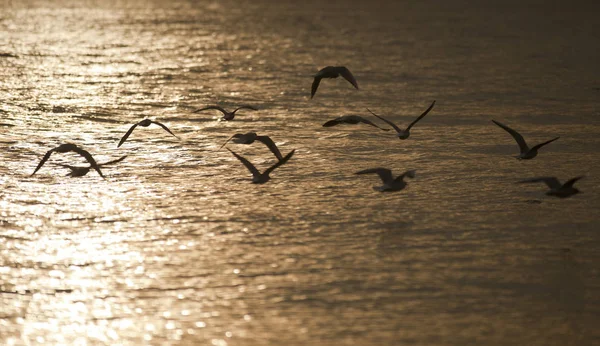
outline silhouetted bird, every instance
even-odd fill
[[[435,104],[435,99],[426,111],[425,111],[416,119],[404,130],[401,129],[392,122],[374,113],[369,109],[367,108],[368,111],[375,116],[384,121],[393,127],[397,134],[396,134],[398,138],[403,140],[408,138],[410,135],[410,130],[415,124],[429,113]]]
[[[357,89],[359,89],[357,82],[352,74],[346,67],[342,66],[328,66],[318,71],[314,78],[311,89],[311,100],[315,94],[322,78],[338,78],[340,75],[349,82]]]
[[[75,177],[86,176],[89,171],[92,167],[90,166],[84,167],[78,166],[74,166],[63,164],[56,164],[60,166],[67,168],[71,170],[72,171],[66,175],[68,176]],[[98,167],[101,167],[114,164],[119,162],[123,160],[128,156],[126,155],[124,156],[123,156],[118,159],[103,163],[97,163]]]
[[[253,141],[258,141],[266,145],[270,150],[277,158],[278,160],[282,160],[282,155],[276,145],[273,141],[269,136],[259,136],[254,132],[249,132],[244,134],[239,133],[232,136],[219,148],[219,150],[223,148],[230,140],[238,144],[251,144],[255,142]]]
[[[384,185],[380,186],[374,186],[373,189],[380,192],[389,191],[400,191],[406,187],[407,183],[403,180],[405,176],[407,177],[414,178],[416,170],[410,170],[405,172],[401,175],[394,179],[391,170],[384,168],[373,168],[360,171],[355,173],[360,175],[365,174],[371,174],[373,173],[378,174]]]
[[[560,138],[561,137],[557,137],[542,143],[538,144],[531,148],[529,148],[524,139],[518,132],[499,122],[494,120],[491,121],[509,133],[514,138],[518,145],[520,150],[520,154],[514,157],[520,160],[532,159],[538,155],[538,149]]]
[[[364,123],[378,128],[385,131],[389,131],[389,129],[385,129],[380,127],[374,123],[369,120],[363,118],[363,117],[356,115],[345,115],[328,121],[321,126],[326,127],[330,127],[335,126],[339,124],[355,124]]]
[[[579,176],[571,179],[562,185],[556,177],[538,177],[517,182],[519,183],[523,183],[544,182],[550,189],[550,191],[546,191],[546,195],[554,196],[561,198],[566,198],[576,194],[580,192],[577,188],[573,187],[574,183],[583,178],[583,176]]]
[[[252,174],[253,175],[252,182],[256,184],[261,184],[265,183],[270,180],[269,174],[274,170],[280,166],[284,164],[294,155],[295,149],[293,150],[280,160],[276,163],[267,169],[261,174],[248,160],[234,152],[228,148],[227,148],[237,159],[241,161]]]
[[[193,111],[193,113],[197,113],[205,110],[209,110],[212,109],[217,110],[223,113],[223,115],[222,119],[225,120],[233,120],[237,111],[241,109],[247,109],[257,111],[258,109],[254,107],[248,105],[244,105],[237,108],[231,112],[229,112],[223,108],[219,106],[209,106]]]
[[[44,156],[34,171],[31,175],[33,176],[44,164],[50,157],[53,152],[61,153],[74,152],[82,156],[90,163],[91,167],[95,169],[103,179],[104,177],[98,165],[90,153],[87,151],[78,147],[76,144],[66,143],[48,151]]]
[[[134,130],[137,126],[147,127],[151,125],[151,124],[155,124],[161,127],[173,136],[179,139],[179,137],[178,137],[171,132],[165,125],[157,121],[153,121],[149,119],[145,119],[133,125],[125,134],[120,141],[117,147],[119,147],[124,143]]]

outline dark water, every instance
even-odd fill
[[[583,3],[505,2],[488,7],[470,2],[405,1],[399,2],[199,2],[175,0],[91,2],[1,1],[0,30],[0,343],[10,345],[50,344],[327,345],[592,345],[600,342],[600,234],[598,230],[600,151],[600,30],[597,19],[599,5]],[[252,131],[271,136],[284,154],[297,149],[289,163],[276,170],[266,185],[253,185],[244,166],[220,146],[234,133]],[[71,179],[57,163],[81,163],[76,155],[56,153],[34,177],[29,177],[45,151],[67,141],[81,145],[102,162],[129,155],[121,164],[105,168],[106,181],[94,173]],[[407,141],[365,125],[322,128],[324,121],[349,113],[369,117],[366,106],[405,127],[435,99],[436,107],[413,128]],[[370,167],[387,167],[397,173],[416,168],[417,175],[402,192],[382,194],[370,188],[380,183],[376,176],[357,176],[352,173]],[[576,185],[584,192],[564,201],[545,196],[544,184],[516,185],[520,179],[550,175],[565,180],[578,175],[587,176]],[[531,144],[561,136],[531,161],[516,161],[517,145],[489,120],[496,119],[520,131]],[[352,70],[361,88],[358,92],[342,79],[324,80],[313,100],[309,99],[313,73],[326,65],[344,65]],[[227,145],[263,169],[273,164],[273,156],[260,144]],[[260,111],[240,111],[233,122],[220,121],[216,110],[192,114],[193,109],[215,103],[231,108],[248,103]],[[146,117],[164,122],[181,140],[156,127],[138,128],[120,149],[115,145],[132,124]]]

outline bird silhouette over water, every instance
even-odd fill
[[[583,178],[583,176],[578,176],[568,181],[562,185],[556,177],[542,177],[532,178],[520,181],[517,183],[526,183],[543,182],[551,189],[545,193],[546,195],[553,196],[560,198],[566,198],[574,195],[580,192],[577,188],[573,187],[574,183]]]
[[[31,175],[33,176],[44,164],[50,157],[53,152],[61,153],[74,152],[82,156],[90,163],[90,167],[96,170],[100,176],[104,178],[99,166],[95,160],[89,152],[81,148],[74,144],[66,143],[48,151],[43,157],[38,165],[34,171]]]
[[[262,143],[267,146],[270,150],[276,157],[279,161],[283,158],[280,151],[272,139],[268,136],[260,136],[253,132],[249,132],[244,134],[239,133],[235,134],[228,139],[219,149],[219,150],[223,148],[230,140],[238,144],[251,144],[257,141]]]
[[[401,129],[392,122],[376,114],[369,109],[367,108],[368,111],[375,116],[384,121],[388,124],[393,127],[393,129],[398,133],[396,134],[398,138],[403,140],[409,138],[410,134],[410,129],[419,121],[429,113],[434,106],[436,101],[434,100],[427,110],[426,110],[416,119],[404,130]]]
[[[157,121],[154,121],[149,119],[145,119],[133,125],[125,134],[121,139],[117,147],[120,147],[127,139],[132,133],[137,126],[147,127],[151,125],[151,124],[155,124],[161,127],[174,137],[178,138],[180,138],[175,135],[163,124]]]
[[[359,175],[366,174],[377,174],[383,182],[383,186],[374,186],[373,189],[377,191],[383,192],[388,191],[399,191],[405,188],[407,184],[403,179],[405,177],[414,178],[416,171],[414,170],[409,170],[394,179],[392,175],[392,171],[388,169],[384,168],[374,168],[361,171],[354,173]]]
[[[311,99],[313,98],[319,86],[321,79],[326,78],[338,78],[340,75],[354,86],[358,90],[359,88],[356,80],[350,71],[346,67],[342,66],[328,66],[318,71],[314,78],[311,89]]]
[[[223,108],[215,105],[216,106],[209,106],[193,111],[193,113],[198,113],[205,110],[209,110],[212,109],[217,110],[223,113],[222,121],[223,120],[233,120],[235,116],[237,111],[241,109],[247,109],[257,111],[258,109],[254,107],[248,105],[244,105],[239,107],[235,109],[231,112],[229,112]]]
[[[269,174],[274,170],[280,166],[284,164],[294,155],[295,149],[290,152],[276,163],[267,169],[262,173],[257,170],[255,166],[246,159],[228,148],[227,148],[236,158],[242,162],[245,166],[253,175],[252,182],[256,184],[261,184],[265,183],[270,180]]]
[[[520,154],[514,157],[520,160],[532,159],[537,156],[539,149],[544,146],[560,138],[561,137],[557,137],[542,143],[538,144],[531,148],[529,148],[524,139],[523,136],[516,131],[501,123],[497,121],[493,120],[491,121],[506,131],[514,138],[518,145],[520,150]]]
[[[75,177],[79,177],[87,175],[87,174],[92,167],[90,166],[85,167],[77,166],[73,166],[65,164],[56,164],[62,167],[70,169],[71,172],[66,175],[68,176]],[[128,156],[126,155],[124,156],[123,156],[118,159],[103,163],[97,163],[98,167],[101,167],[111,165],[122,161]]]
[[[341,124],[355,124],[364,123],[375,127],[385,131],[389,131],[389,129],[385,129],[380,127],[374,123],[369,120],[357,115],[345,115],[328,121],[321,126],[326,127],[330,127],[335,126]]]

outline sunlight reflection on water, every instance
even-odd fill
[[[533,20],[527,5],[507,3],[498,9],[435,4],[352,4],[336,2],[303,5],[282,2],[220,3],[178,1],[114,2],[107,8],[57,0],[51,3],[31,1],[1,5],[0,80],[0,156],[0,343],[11,345],[34,344],[383,345],[412,344],[424,345],[505,344],[551,345],[590,344],[597,340],[599,239],[597,231],[599,122],[593,115],[598,106],[595,75],[598,53],[582,43],[597,38],[585,21],[578,23],[579,36],[567,38],[551,14]],[[256,187],[244,166],[220,146],[234,133],[253,131],[271,136],[283,153],[297,149],[291,161],[274,171],[270,183]],[[322,128],[324,121],[346,114],[367,115],[366,106],[405,127],[434,98],[437,105],[405,141],[361,125]],[[100,163],[128,155],[124,161],[104,169],[106,181],[93,171],[80,178],[70,178],[60,163],[86,165],[78,155],[55,153],[36,175],[30,176],[44,152],[66,141],[87,148]],[[533,141],[557,135],[562,137],[529,163],[514,160],[517,148],[508,135],[489,122],[493,117],[519,127]],[[550,200],[542,186],[513,184],[522,178],[550,174],[565,178],[583,173],[582,194],[567,200]],[[385,195],[371,190],[378,178],[353,175],[358,170],[383,166],[397,174],[411,168],[418,171],[405,190]],[[339,63],[351,68],[362,88],[357,92],[342,79],[325,80],[314,99],[309,101],[311,78],[318,68]],[[274,162],[265,146],[227,144],[262,170]],[[233,122],[219,121],[219,112],[190,113],[212,103],[232,108],[246,103],[258,107],[257,112],[240,112]],[[146,117],[164,122],[181,140],[154,126],[137,128],[120,149],[115,146],[130,126]],[[589,12],[562,15],[565,25]],[[488,15],[497,11],[512,13],[499,19]]]

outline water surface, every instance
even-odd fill
[[[600,234],[598,229],[600,149],[600,33],[594,4],[547,5],[542,2],[505,2],[491,8],[466,1],[449,4],[439,1],[368,2],[194,1],[114,1],[104,5],[58,0],[1,3],[0,29],[0,343],[10,345],[48,344],[331,345],[590,345],[600,342]],[[220,146],[233,133],[250,131],[270,135],[284,154],[295,148],[297,154],[264,185],[253,185],[244,166]],[[121,164],[105,168],[106,181],[94,173],[71,179],[57,163],[84,164],[76,154],[55,154],[36,175],[30,176],[44,152],[68,140],[87,149],[101,162],[129,155]],[[346,114],[368,116],[367,107],[405,127],[435,99],[436,107],[412,131],[406,142],[369,126],[320,127],[326,120]],[[403,192],[383,194],[371,189],[380,183],[376,176],[355,176],[353,172],[372,167],[390,167],[396,174],[416,168],[417,175]],[[543,184],[515,185],[519,179],[551,175],[563,180],[585,174],[577,186],[584,192],[564,201],[545,196]],[[516,161],[517,145],[489,120],[496,119],[520,131],[532,145],[560,135],[532,161]],[[343,79],[323,80],[315,98],[309,99],[313,73],[326,65],[345,65],[353,71],[361,88],[358,92]],[[228,145],[264,170],[275,160],[264,146]],[[220,121],[216,110],[193,114],[192,110],[213,103],[229,108],[248,103],[260,111],[240,111],[233,122]],[[181,141],[155,126],[137,129],[119,150],[115,145],[132,124],[146,117],[166,123]]]

